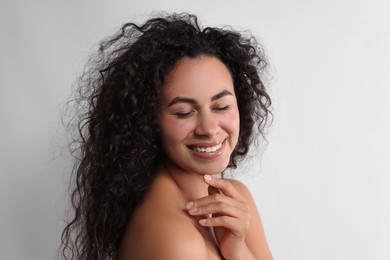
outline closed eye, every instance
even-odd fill
[[[229,109],[230,109],[230,105],[226,105],[228,106],[216,107],[212,109],[214,110],[221,111],[225,111]]]
[[[187,112],[183,112],[175,113],[174,115],[179,118],[187,118],[193,115],[194,111],[191,111]]]

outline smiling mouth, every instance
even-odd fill
[[[221,142],[213,146],[203,147],[205,146],[197,146],[193,145],[189,146],[190,149],[200,153],[213,153],[220,149],[221,148],[223,144],[226,139]]]

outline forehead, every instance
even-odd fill
[[[206,98],[224,90],[234,93],[234,89],[232,77],[228,69],[218,58],[207,56],[203,56],[195,58],[184,58],[180,60],[172,71],[167,76],[162,95],[164,100],[168,102],[169,99],[179,96],[183,96],[198,99]]]

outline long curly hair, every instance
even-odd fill
[[[142,25],[127,23],[114,35],[101,42],[99,50],[90,60],[83,74],[78,81],[75,102],[79,110],[85,109],[77,119],[77,138],[73,141],[75,161],[73,172],[73,190],[71,196],[71,202],[74,214],[62,233],[62,254],[65,259],[116,259],[126,225],[135,208],[142,200],[152,181],[162,154],[162,150],[159,139],[159,108],[160,96],[166,77],[180,59],[186,57],[195,58],[201,55],[216,57],[226,65],[232,75],[240,116],[240,132],[237,145],[232,154],[228,167],[235,168],[238,161],[246,155],[253,138],[253,132],[263,133],[269,117],[271,101],[263,83],[262,75],[267,64],[263,50],[253,37],[247,37],[229,28],[200,28],[196,16],[185,13],[178,14],[164,14],[148,20]]]

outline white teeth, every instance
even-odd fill
[[[193,147],[193,151],[194,149],[195,151],[205,153],[205,152],[208,153],[214,152],[221,148],[222,144],[222,143],[219,144],[212,147],[205,148],[199,147]]]

